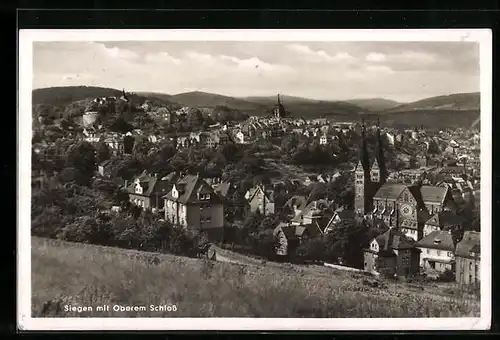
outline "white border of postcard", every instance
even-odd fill
[[[487,330],[491,323],[491,229],[492,127],[492,34],[490,29],[410,29],[386,30],[200,30],[19,30],[18,136],[18,277],[18,325],[21,330],[293,330],[350,330],[355,331],[374,330]],[[30,183],[31,161],[31,138],[32,118],[31,114],[32,82],[32,44],[37,41],[130,41],[132,36],[133,40],[148,41],[355,41],[467,41],[480,43],[481,170],[481,316],[477,318],[422,318],[417,320],[410,318],[317,319],[309,318],[176,318],[172,319],[160,318],[31,318],[31,219],[30,215],[31,189]]]

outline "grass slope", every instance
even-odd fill
[[[428,317],[479,316],[479,303],[477,299],[457,299],[450,295],[434,294],[424,290],[412,291],[406,286],[399,284],[390,284],[385,288],[373,288],[362,284],[363,275],[336,271],[325,267],[267,263],[243,265],[186,258],[160,254],[143,253],[115,248],[70,243],[32,237],[32,311],[34,317],[49,316],[68,317],[83,316],[116,317],[342,317]],[[96,312],[95,307],[102,304],[129,306],[142,306],[172,304],[177,306],[177,312]],[[79,313],[53,309],[42,313],[43,305],[50,300],[58,300],[61,305],[92,306],[95,311]],[[144,260],[149,256],[157,258],[160,263],[150,264]]]

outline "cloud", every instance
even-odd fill
[[[145,61],[148,63],[170,63],[178,65],[181,64],[181,60],[170,55],[169,53],[165,52],[158,52],[160,53],[155,53],[147,54],[145,57]]]
[[[93,77],[91,74],[87,73],[71,73],[69,74],[63,74],[61,77],[62,80],[85,80],[92,79]]]
[[[212,65],[216,63],[216,58],[209,54],[201,53],[193,51],[187,51],[186,54],[188,58],[194,61],[204,64]]]
[[[276,92],[312,98],[337,100],[363,96],[386,96],[390,98],[417,98],[454,92],[474,92],[479,88],[478,58],[479,50],[475,45],[467,43],[429,43],[343,42],[213,42],[201,44],[197,42],[38,42],[34,43],[33,82],[35,88],[52,86],[91,85],[138,91],[178,93],[191,89],[201,89],[205,91],[237,96],[268,95]]]
[[[106,54],[107,55],[113,58],[129,60],[139,59],[139,55],[136,53],[130,50],[124,48],[114,47],[109,48],[107,47],[103,44],[99,44]]]
[[[327,62],[346,61],[354,59],[353,56],[348,53],[344,52],[340,52],[334,55],[329,54],[324,50],[312,50],[309,46],[301,44],[291,44],[286,46],[286,48],[297,53],[301,54],[306,57],[307,61],[316,62]]]
[[[378,62],[386,60],[386,55],[381,53],[372,52],[368,54],[365,59],[368,61],[374,62]]]
[[[257,57],[243,58],[227,55],[213,55],[201,53],[193,51],[186,52],[186,54],[189,59],[199,64],[197,66],[201,67],[206,66],[218,69],[224,71],[237,71],[256,72],[261,73],[262,71],[275,72],[286,72],[291,70],[291,68],[285,65],[277,64],[272,64],[264,61]]]
[[[253,57],[246,59],[241,59],[233,56],[221,55],[220,59],[224,61],[228,61],[231,63],[235,64],[238,68],[247,70],[251,70],[276,71],[285,71],[289,69],[287,66],[283,65],[273,64],[265,62],[257,57]]]

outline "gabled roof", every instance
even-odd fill
[[[276,236],[280,233],[278,232],[283,232],[287,240],[296,239],[297,239],[295,228],[290,226],[283,222],[282,222],[274,229],[273,234],[275,236]]]
[[[392,228],[387,231],[379,236],[375,238],[376,241],[379,245],[381,251],[386,251],[391,252],[392,250],[405,249],[409,249],[414,248],[414,244],[413,240],[404,235],[402,232],[394,228]]]
[[[210,194],[209,203],[222,202],[222,198],[213,191],[209,184],[197,175],[188,175],[178,180],[174,185],[178,191],[180,190],[178,198],[174,198],[171,191],[163,197],[166,199],[184,204],[193,203],[191,204],[207,202],[198,199],[198,194]]]
[[[99,166],[104,167],[106,167],[112,163],[112,160],[108,159],[109,160],[106,160],[100,163]]]
[[[263,191],[267,200],[270,202],[268,203],[274,203],[274,190],[264,189],[263,190],[262,186],[256,186],[248,190],[249,194],[248,201],[251,201],[259,191]]]
[[[421,195],[423,201],[427,203],[443,203],[447,193],[448,193],[448,189],[447,187],[435,186],[428,186],[424,185],[420,187],[420,191]]]
[[[452,236],[450,232],[441,230],[437,230],[432,232],[425,237],[418,241],[416,244],[417,247],[435,249],[436,249],[454,252],[456,246]]]
[[[140,184],[143,189],[142,196],[151,196],[157,194],[164,195],[170,188],[170,183],[167,181],[161,180],[153,176],[148,175],[146,172],[143,172],[136,180],[138,179]],[[135,180],[133,184],[132,182],[127,188],[127,192],[135,194],[135,189],[136,185]]]
[[[478,256],[480,252],[480,232],[469,231],[465,231],[462,240],[458,243],[455,251],[455,255],[460,257],[473,258],[471,252],[475,252]]]
[[[334,216],[338,216],[341,220],[353,220],[355,217],[354,211],[348,210],[343,210],[335,212]]]
[[[223,182],[218,184],[214,187],[214,191],[224,197],[226,197],[232,187],[231,183],[229,182]]]
[[[374,198],[388,199],[397,199],[401,194],[407,187],[407,186],[403,184],[391,183],[384,183],[378,190],[375,195]]]
[[[307,229],[309,236],[314,237],[319,235],[323,233],[318,223],[313,223],[311,224],[303,225],[295,227],[295,235],[299,237],[303,236],[304,233]]]
[[[465,218],[450,211],[443,211],[433,215],[433,216],[426,221],[426,225],[427,224],[440,227],[445,226],[452,226],[459,225],[465,222]]]

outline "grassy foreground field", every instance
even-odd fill
[[[437,285],[430,290],[426,288],[413,291],[408,284],[389,284],[383,288],[363,285],[363,274],[340,272],[326,267],[268,263],[244,265],[179,257],[161,254],[143,253],[115,248],[70,243],[32,237],[32,317],[165,317],[442,317],[479,316],[479,299],[461,297],[451,286],[444,289]],[[144,311],[112,311],[113,305],[128,306],[144,306]],[[64,305],[92,307],[93,311],[81,312],[64,311]],[[176,311],[151,311],[150,306],[176,305]],[[95,311],[99,305],[110,305],[110,311]],[[57,302],[49,306],[48,301]]]

